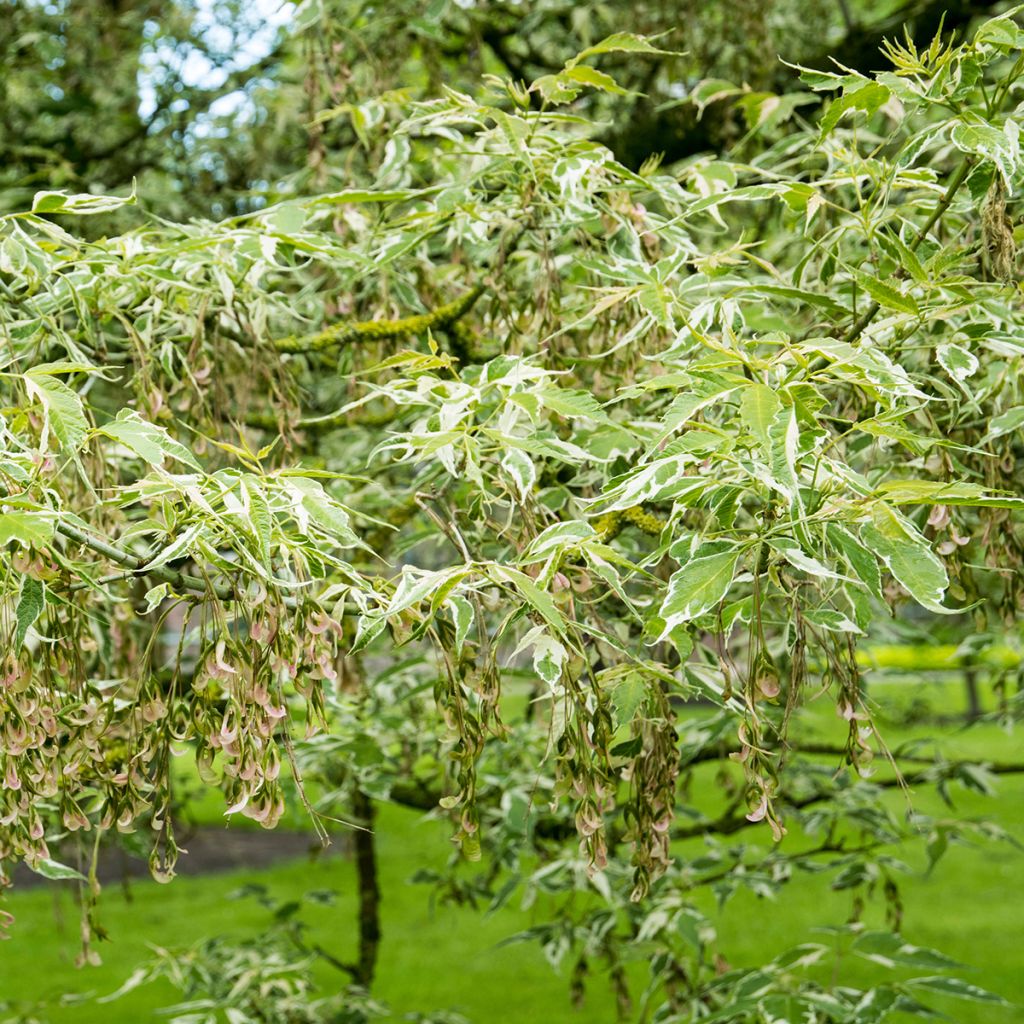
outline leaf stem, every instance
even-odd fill
[[[917,250],[929,233],[951,205],[957,193],[966,180],[974,164],[973,159],[969,156],[962,161],[950,182],[942,198],[908,247],[912,253]],[[870,324],[881,308],[879,302],[873,302],[850,328],[842,339],[845,344],[853,344]],[[901,279],[906,275],[902,266],[894,275],[896,279]]]

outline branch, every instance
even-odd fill
[[[915,252],[949,207],[959,190],[966,180],[973,165],[973,160],[968,156],[961,163],[949,184],[942,198],[926,222],[917,233],[908,247],[911,252]],[[856,341],[881,309],[879,302],[873,302],[850,328],[841,340],[845,343],[851,344]],[[906,275],[905,269],[901,266],[894,275],[895,280],[902,280]]]
[[[151,116],[137,125],[129,134],[116,142],[82,154],[73,162],[80,180],[88,180],[88,166],[107,161],[112,161],[106,170],[117,175],[112,181],[114,185],[131,180],[139,171],[157,164],[158,160],[147,158],[142,148],[131,161],[123,160],[125,150],[134,143],[149,138],[151,130],[173,100],[180,98],[179,94],[172,92],[160,99]],[[219,99],[243,89],[281,61],[286,41],[282,40],[270,53],[252,64],[229,73],[222,84],[214,88],[194,90],[187,94],[189,120],[193,123]]]
[[[918,784],[931,784],[954,776],[957,771],[965,766],[979,764],[987,771],[997,775],[1010,774],[1024,774],[1024,763],[1006,762],[987,763],[964,760],[935,765],[944,771],[938,776],[932,771],[922,771],[912,776],[872,781],[871,785],[881,789],[903,788]],[[705,820],[680,829],[672,829],[672,839],[688,839],[710,834],[721,835],[730,835],[762,823],[751,821],[744,815],[727,812],[716,819]],[[800,810],[834,798],[837,794],[836,790],[818,792],[802,798],[782,802],[791,810]]]
[[[356,981],[369,990],[374,978],[381,936],[380,915],[379,911],[380,895],[373,825],[375,814],[373,800],[357,786],[353,793],[352,804],[354,815],[361,827],[354,832],[359,904],[359,957]]]
[[[299,430],[315,433],[323,433],[343,426],[380,428],[396,420],[398,408],[380,412],[366,412],[362,415],[352,416],[352,409],[348,409],[315,417],[300,418],[291,423],[270,413],[250,412],[241,417],[241,422],[248,426],[266,430],[277,430],[283,425],[292,430]]]
[[[934,783],[953,776],[965,766],[979,764],[987,771],[997,775],[1024,774],[1024,762],[979,762],[967,760],[935,762],[928,758],[909,755],[899,759],[913,763],[928,764],[932,767],[909,776],[874,781],[870,784],[883,789]],[[673,840],[694,838],[706,835],[729,835],[760,824],[730,810],[715,819],[705,819],[672,830]],[[392,786],[389,797],[392,802],[415,810],[432,811],[438,807],[441,794],[419,783],[400,783]],[[536,819],[535,832],[539,838],[555,840],[565,840],[577,835],[573,821],[546,813]],[[805,797],[784,802],[791,810],[799,810],[833,798],[837,795],[835,790],[818,792]],[[706,748],[686,762],[686,766],[724,759],[732,751],[719,748]],[[843,749],[822,744],[810,744],[798,752],[818,756],[846,756]]]
[[[430,330],[446,330],[469,311],[483,292],[485,287],[482,283],[475,286],[463,296],[428,313],[394,320],[378,320],[334,325],[313,335],[301,336],[294,335],[273,340],[273,345],[280,353],[298,354],[321,351],[339,345],[361,342],[372,342],[396,339]]]
[[[213,584],[202,578],[182,573],[164,566],[147,569],[148,562],[153,559],[140,558],[105,541],[90,536],[65,522],[58,520],[56,524],[57,532],[91,550],[106,557],[127,568],[129,572],[111,578],[117,579],[127,575],[150,576],[165,582],[181,591],[190,591],[204,596],[212,592],[222,600],[232,600],[233,594],[226,586]],[[72,589],[82,589],[89,584],[83,582],[72,585]]]

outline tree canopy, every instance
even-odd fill
[[[902,939],[891,849],[909,835],[923,838],[935,860],[957,836],[997,833],[988,825],[895,812],[884,794],[908,782],[987,786],[984,769],[914,750],[889,751],[864,685],[863,642],[928,631],[973,652],[1020,650],[1023,395],[1017,213],[1023,29],[1016,9],[964,30],[978,5],[915,4],[915,13],[792,3],[708,5],[670,30],[681,5],[434,4],[412,19],[403,6],[302,5],[265,55],[243,68],[234,54],[250,11],[226,8],[237,31],[224,43],[197,29],[188,5],[11,4],[5,77],[0,286],[4,666],[0,687],[0,883],[17,861],[51,877],[81,877],[90,957],[99,885],[61,859],[71,836],[94,852],[119,833],[145,846],[155,878],[174,876],[179,763],[222,792],[226,811],[274,827],[291,801],[323,832],[333,817],[371,827],[375,802],[390,800],[447,814],[459,852],[442,884],[456,898],[501,902],[517,889],[566,897],[531,935],[555,958],[603,961],[621,1009],[654,1021],[879,1021],[935,993],[997,999],[944,971],[951,963]],[[810,860],[889,903],[890,930],[836,927],[865,959],[916,969],[915,977],[827,987],[813,971],[830,947],[812,942],[753,970],[725,969],[693,888],[778,890]],[[223,74],[214,86],[138,69],[171,47],[201,49]],[[816,741],[792,726],[809,699],[831,702],[844,727],[842,743]],[[245,82],[252,91],[235,136],[202,116]],[[358,985],[373,980],[375,893],[366,888]],[[717,763],[720,807],[689,791],[695,770]],[[624,968],[640,948],[650,969],[639,994]],[[676,855],[674,842],[708,836],[700,863]],[[117,16],[85,28],[100,7]]]

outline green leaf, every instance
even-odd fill
[[[511,584],[517,589],[523,598],[560,636],[564,636],[566,627],[564,619],[552,600],[551,595],[540,589],[530,577],[520,571],[504,566],[493,564],[489,567],[491,575],[497,582]]]
[[[22,511],[0,511],[0,546],[5,545],[12,539],[25,546],[42,547],[49,543],[53,536],[54,530],[53,518],[49,513]]]
[[[707,106],[722,99],[742,94],[743,90],[730,81],[719,79],[703,79],[690,91],[689,99],[698,108],[698,118],[702,115]]]
[[[610,695],[615,712],[615,720],[618,727],[631,723],[647,697],[647,685],[642,674],[638,672],[629,672],[615,683],[611,688]]]
[[[886,231],[879,234],[879,241],[893,256],[916,283],[920,285],[927,285],[929,281],[928,275],[914,251],[893,231]]]
[[[755,383],[744,393],[740,408],[740,417],[745,426],[760,442],[767,450],[769,443],[768,429],[781,407],[781,402],[774,390],[759,383]]]
[[[149,464],[155,466],[161,466],[166,455],[172,457],[199,471],[200,466],[190,451],[181,443],[170,437],[165,428],[151,423],[143,419],[133,411],[123,409],[116,419],[104,425],[97,432],[124,445]]]
[[[605,422],[609,419],[600,404],[592,394],[586,391],[560,388],[546,388],[534,393],[545,407],[565,417],[586,419],[598,422]]]
[[[882,503],[873,508],[871,522],[861,527],[861,534],[866,544],[885,564],[893,576],[919,604],[935,612],[951,614],[956,612],[943,606],[942,601],[949,581],[942,562],[933,552],[925,539],[911,523]]]
[[[1005,52],[1024,47],[1024,31],[1013,20],[1012,15],[1020,9],[1016,8],[1007,13],[983,22],[975,34],[973,42],[976,47],[993,46]]]
[[[48,858],[43,858],[33,862],[25,861],[34,872],[48,879],[55,880],[70,880],[87,881],[84,875],[72,867]]]
[[[880,108],[891,96],[889,89],[878,83],[865,80],[864,84],[831,102],[819,125],[820,131],[819,138],[823,140],[836,126],[844,114],[851,111],[861,111],[870,116]]]
[[[813,608],[806,611],[804,618],[810,623],[831,632],[847,633],[863,635],[864,631],[846,615],[834,609],[822,608]]]
[[[962,120],[953,127],[950,137],[954,145],[963,152],[975,156],[979,156],[992,162],[1010,187],[1021,166],[1018,127],[1012,118],[1007,119],[1002,129],[987,122],[972,112],[967,112]]]
[[[37,367],[23,376],[30,395],[36,398],[45,408],[49,424],[62,449],[74,454],[80,449],[89,430],[80,396],[62,381]]]
[[[659,616],[665,624],[656,640],[661,641],[678,626],[694,619],[718,605],[725,597],[733,580],[741,552],[737,550],[728,550],[720,553],[692,559],[673,574],[669,581],[667,594],[659,611]]]
[[[581,90],[579,85],[566,78],[563,74],[548,74],[540,77],[533,82],[531,89],[539,92],[547,104],[558,105],[568,103],[576,99]]]
[[[989,429],[985,435],[984,442],[988,442],[1020,429],[1024,426],[1024,406],[1017,406],[1006,411],[993,419],[989,425]]]
[[[916,301],[911,295],[904,294],[894,287],[881,281],[862,273],[856,273],[856,280],[880,306],[911,315],[919,315],[920,311]]]
[[[474,610],[470,601],[458,594],[453,594],[448,599],[455,628],[455,651],[461,654],[471,626],[474,620]]]
[[[582,51],[567,63],[567,67],[573,67],[581,61],[589,57],[614,52],[628,52],[669,55],[673,52],[657,48],[651,42],[649,37],[625,32],[612,34],[596,44]]]
[[[619,86],[611,76],[586,65],[576,65],[568,68],[561,73],[562,77],[610,93],[621,95],[629,95],[629,91]]]
[[[44,609],[46,604],[44,584],[33,577],[27,576],[23,578],[19,600],[16,609],[16,631],[13,650],[17,651],[21,649],[28,631]]]
[[[949,996],[973,1001],[993,1003],[1003,1005],[1010,1005],[1008,1001],[1001,996],[957,978],[941,976],[932,976],[909,979],[906,984],[919,988]]]

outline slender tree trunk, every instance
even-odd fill
[[[968,666],[965,670],[965,678],[967,701],[966,719],[969,723],[975,721],[982,716],[982,710],[975,666]]]
[[[372,799],[356,787],[353,796],[352,805],[356,822],[362,828],[355,831],[354,838],[358,885],[359,907],[359,949],[356,981],[369,990],[374,978],[381,935],[379,911],[380,897],[374,831],[375,808]]]

